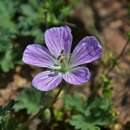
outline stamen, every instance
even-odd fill
[[[60,72],[64,73],[69,69],[68,64],[68,60],[69,56],[68,58],[64,53],[64,50],[62,50],[60,54],[60,57],[59,55],[57,59],[58,61],[57,60],[58,64],[55,64],[54,68],[56,71],[60,71]]]
[[[62,65],[64,62],[65,57],[64,56],[64,50],[61,50],[61,52],[60,56],[57,57],[59,58],[57,58]]]
[[[61,54],[64,54],[64,50],[63,51],[62,49]]]
[[[60,57],[64,54],[64,50],[61,50],[60,54],[57,59],[60,60]]]
[[[60,59],[59,60],[62,65],[65,61],[64,59],[65,59],[64,55],[61,55]]]

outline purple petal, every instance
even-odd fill
[[[67,26],[63,26],[65,27],[54,27],[50,29],[48,29],[45,33],[45,40],[46,44],[52,55],[56,57],[60,56],[60,55],[63,50],[65,54],[66,54],[70,53],[71,49],[72,39],[71,29]]]
[[[32,82],[33,86],[39,90],[42,91],[47,91],[51,90],[55,88],[61,83],[62,79],[62,75],[58,73],[49,71],[45,71],[41,73],[40,73],[34,77],[33,81]]]
[[[96,38],[97,37],[92,36],[88,36],[86,37],[79,42],[79,43],[74,50],[72,54],[71,61],[70,59],[70,64],[72,64],[72,66],[77,66],[82,64],[89,63],[96,60],[100,58],[102,54],[102,48],[99,42]]]
[[[34,65],[40,67],[45,67],[49,68],[53,67],[53,60],[47,49],[47,48],[44,47],[38,44],[30,44],[32,45],[28,45],[25,50],[23,56],[23,62],[27,64]]]
[[[90,73],[88,69],[89,68],[83,67],[78,67],[74,68],[71,72],[67,72],[67,73],[63,75],[63,79],[67,82],[74,85],[79,85],[87,82],[90,78]]]

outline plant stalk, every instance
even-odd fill
[[[57,93],[54,98],[49,105],[44,106],[46,107],[41,107],[38,112],[37,112],[30,116],[26,123],[25,124],[26,126],[30,126],[29,125],[32,121],[34,119],[39,116],[42,112],[48,108],[52,107],[57,100],[57,99],[60,94],[63,87],[63,85],[62,83]]]
[[[128,45],[130,41],[130,39],[129,37],[126,43],[119,54],[116,58],[117,59],[115,59],[117,63],[124,54]],[[109,68],[106,74],[107,75],[109,75],[110,72],[113,71],[113,70],[116,66],[118,64],[115,64]]]

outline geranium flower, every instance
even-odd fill
[[[35,76],[32,82],[33,86],[42,91],[47,91],[51,90],[55,88],[60,84],[63,79],[70,84],[75,85],[79,85],[87,82],[90,78],[90,73],[87,67],[85,67],[81,66],[81,65],[92,62],[100,58],[102,53],[102,48],[98,40],[93,36],[87,36],[82,39],[75,48],[71,54],[72,37],[71,30],[68,26],[63,26],[61,27],[55,27],[48,29],[45,33],[45,40],[47,48],[38,44],[32,44],[27,46],[24,52],[23,57],[23,62],[27,64],[33,65],[39,67],[43,67],[48,68],[48,70],[40,73]]]

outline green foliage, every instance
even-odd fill
[[[12,19],[14,16],[14,14],[16,10],[16,5],[17,5],[15,1],[13,4],[12,0],[9,2],[6,0],[4,1],[0,1],[0,22],[1,20],[0,25],[0,65],[1,69],[5,72],[9,71],[12,67],[13,69],[13,59],[14,57],[12,55],[12,49],[13,45],[11,43],[11,39],[13,38],[17,31],[16,26],[16,25],[12,20]],[[8,8],[8,12],[7,10]]]
[[[16,124],[14,122],[11,118],[9,113],[12,109],[14,105],[15,102],[14,101],[10,101],[12,102],[8,102],[10,103],[8,104],[4,107],[0,107],[0,130],[10,130],[8,129],[12,130],[16,130],[13,128],[16,128]]]
[[[0,107],[0,117],[6,115],[8,111],[10,111],[12,108],[14,104],[14,101],[11,101],[9,104],[4,107]]]
[[[130,32],[127,33],[128,39],[130,39]]]
[[[86,100],[78,95],[75,94],[74,96],[65,96],[65,106],[68,111],[68,107],[71,113],[72,111],[71,116],[69,122],[71,125],[75,127],[75,129],[84,130],[100,130],[101,125],[102,126],[104,127],[114,122],[115,117],[113,115],[112,110],[112,106],[111,99],[110,99],[106,97],[97,97],[93,100],[89,99],[89,98]]]
[[[112,94],[112,90],[110,88],[111,81],[108,77],[107,75],[102,74],[100,78],[102,82],[103,86],[102,87],[103,91],[103,95],[107,97],[111,98]]]
[[[2,69],[2,71],[7,72],[14,67],[15,64],[20,63],[23,48],[20,47],[23,46],[16,42],[18,38],[22,39],[22,43],[24,43],[27,41],[24,41],[24,37],[33,37],[34,41],[41,43],[43,42],[43,33],[47,27],[59,25],[64,24],[66,17],[70,14],[71,10],[71,6],[66,4],[65,4],[64,0],[57,0],[59,1],[51,0],[41,0],[43,1],[37,0],[30,0],[26,1],[20,0],[0,0],[0,69]]]
[[[70,120],[70,124],[76,128],[74,129],[87,130],[100,130],[100,128],[96,126],[95,125],[94,123],[90,123],[86,121],[84,117],[81,115],[76,115],[72,116],[72,119]]]
[[[3,118],[2,119],[0,123],[0,130],[29,130],[29,129],[25,127],[22,123],[20,123],[10,115],[9,114],[7,115]]]
[[[43,101],[44,93],[41,92],[36,90],[37,89],[27,89],[23,90],[18,98],[16,103],[15,103],[14,107],[13,107],[16,112],[20,111],[18,110],[26,109],[28,114],[30,114],[34,113],[38,111]]]
[[[83,100],[84,102],[84,98],[83,95],[81,95],[77,93],[73,96],[67,95],[64,97],[64,100],[66,109],[70,110],[73,109],[74,109],[82,113],[83,113],[85,108],[84,104]]]

